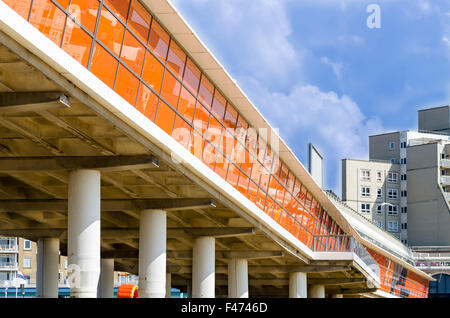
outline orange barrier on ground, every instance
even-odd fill
[[[133,284],[123,284],[118,288],[117,298],[138,298],[138,286]]]

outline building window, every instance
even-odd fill
[[[407,197],[407,192],[408,191],[405,190],[401,191],[401,197]]]
[[[370,197],[370,187],[361,187],[361,197]]]
[[[364,170],[366,169],[360,171],[361,174],[360,177],[361,182],[362,181],[370,181],[370,170]]]
[[[407,147],[407,143],[405,142],[401,142],[400,147],[403,148],[403,149]]]
[[[394,150],[395,148],[395,142],[389,142],[389,150]]]
[[[24,257],[23,260],[23,268],[31,268],[31,257]]]
[[[406,158],[401,158],[400,163],[402,164],[406,164]]]
[[[401,229],[406,230],[407,230],[407,223],[402,223],[401,225]]]
[[[404,181],[408,180],[407,179],[407,175],[406,174],[402,174],[401,176],[401,180]]]
[[[378,214],[382,214],[382,205],[380,204],[378,206],[377,204],[376,210],[377,215]]]
[[[388,175],[387,181],[393,183],[397,183],[398,181],[398,173],[394,172],[389,172]]]
[[[382,221],[377,220],[376,223],[376,224],[379,228],[383,228],[383,224]]]
[[[24,250],[31,250],[31,242],[30,240],[26,240],[25,238],[24,243]]]
[[[377,188],[377,198],[382,198],[382,188]]]
[[[398,206],[396,205],[388,205],[388,215],[398,215]]]
[[[391,199],[397,199],[398,197],[398,190],[396,189],[388,189],[388,198]]]
[[[67,269],[68,265],[68,258],[66,258],[65,261],[65,269]]]
[[[390,162],[391,160],[391,163],[396,163],[396,159],[395,158],[391,158]]]
[[[382,172],[381,171],[377,171],[377,181],[380,182],[382,181]]]
[[[361,206],[361,212],[364,213],[370,213],[370,203],[362,203]]]
[[[388,231],[391,232],[398,232],[398,222],[396,221],[388,221]]]

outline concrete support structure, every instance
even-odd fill
[[[192,298],[215,298],[215,237],[197,237],[194,242],[193,251],[192,288]]]
[[[100,272],[100,202],[101,198],[100,191],[100,172],[95,170],[83,170],[72,171],[69,176],[68,193],[68,256],[69,270],[73,278],[71,292],[71,297],[78,298],[96,298],[97,294]]]
[[[37,298],[58,298],[58,276],[59,254],[59,239],[55,238],[44,238],[37,241],[37,259],[36,292]]]
[[[228,298],[249,298],[248,275],[248,263],[247,259],[235,258],[229,259],[228,268]]]
[[[100,281],[98,291],[98,298],[114,298],[114,259],[101,259],[101,266]]]
[[[171,298],[171,275],[170,273],[166,273],[166,296],[164,297],[168,298]]]
[[[290,273],[289,278],[289,297],[292,298],[307,298],[307,275],[306,273],[298,272],[293,272],[295,273]]]
[[[139,244],[139,298],[165,298],[166,294],[166,257],[167,223],[167,215],[166,211],[160,210],[143,210],[140,215]]]
[[[309,293],[308,297],[311,298],[325,298],[325,286],[323,285],[311,285],[309,289]]]

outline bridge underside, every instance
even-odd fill
[[[167,210],[167,271],[172,274],[172,286],[186,291],[192,279],[192,250],[194,237],[207,235],[216,237],[216,296],[227,296],[227,264],[230,257],[243,256],[248,257],[249,289],[250,297],[287,297],[289,293],[289,273],[295,271],[307,272],[308,284],[324,284],[326,294],[343,294],[347,296],[369,292],[373,289],[352,261],[313,261],[284,249],[264,227],[234,211],[213,192],[184,173],[172,162],[142,141],[119,127],[120,120],[110,113],[99,114],[86,101],[91,99],[86,95],[84,101],[74,96],[73,91],[66,88],[70,85],[63,77],[50,79],[47,65],[20,47],[12,47],[7,43],[0,44],[0,93],[4,105],[0,107],[0,217],[0,235],[19,236],[35,240],[44,237],[59,237],[62,256],[67,252],[67,218],[68,178],[70,169],[95,168],[101,171],[101,195],[102,203],[101,222],[102,234],[101,245],[102,257],[114,259],[115,270],[138,273],[139,225],[140,209],[158,207]],[[68,96],[68,102],[54,97],[62,95]],[[2,33],[2,43],[8,37]],[[80,157],[52,160],[61,157]],[[48,95],[41,92],[57,92]],[[23,59],[25,53],[31,58]]]

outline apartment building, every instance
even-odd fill
[[[22,272],[26,279],[26,285],[29,287],[34,287],[36,283],[37,259],[37,243],[23,238],[13,237],[0,237],[0,287],[9,286],[14,286],[16,278],[18,277],[18,271]],[[68,274],[67,269],[68,265],[66,256],[60,256],[60,259],[58,273],[59,286],[66,286],[68,283]]]
[[[418,110],[418,131],[397,131],[369,136],[369,160],[358,160],[344,159],[342,163],[342,198],[357,211],[369,218],[389,231],[389,226],[393,229],[395,223],[382,223],[380,218],[386,210],[382,208],[396,209],[389,204],[398,205],[398,233],[392,232],[405,243],[412,246],[435,246],[450,245],[450,204],[450,162],[449,157],[450,133],[450,106]],[[376,174],[378,170],[385,171],[393,176],[397,174],[397,183],[385,182],[388,193],[382,191],[375,181],[367,180],[367,174]],[[370,195],[362,192],[361,185],[372,188]],[[395,201],[389,201],[396,197],[395,193],[399,193]],[[377,198],[379,191],[381,191],[381,199]],[[378,208],[381,214],[376,213]],[[378,206],[385,203],[383,207]]]
[[[400,184],[399,164],[395,164],[388,161],[375,161],[343,159],[342,164],[343,195],[342,198],[345,203],[363,216],[372,221],[381,228],[386,230],[398,238],[400,238],[400,201],[401,197]]]

